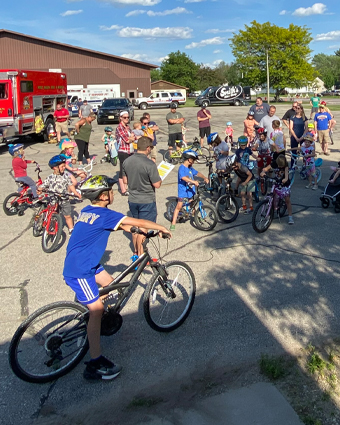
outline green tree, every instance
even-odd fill
[[[339,49],[334,52],[334,53],[336,56],[340,56],[340,49]]]
[[[210,67],[204,66],[202,63],[200,67],[197,71],[197,77],[198,88],[199,90],[203,90],[210,86],[214,86],[219,84],[218,77],[216,70],[217,69],[211,69]]]
[[[162,71],[158,68],[156,69],[152,69],[150,72],[151,82],[158,81],[162,79],[161,72]]]
[[[291,87],[298,88],[309,84],[314,81],[316,74],[314,69],[310,62],[310,56],[311,50],[309,45],[312,40],[310,31],[304,25],[303,27],[290,24],[288,28],[279,27],[268,22],[263,24],[253,21],[250,26],[245,25],[245,30],[241,30],[231,38],[231,44],[232,52],[236,60],[236,64],[242,76],[243,73],[242,85],[247,85],[254,86],[266,84],[267,79],[266,70],[266,56],[268,50],[270,81],[270,86],[276,90],[277,94],[286,87]]]
[[[199,67],[189,56],[184,53],[178,52],[171,52],[168,56],[162,63],[160,68],[161,72],[162,79],[186,87],[191,91],[194,91],[198,89],[197,74]]]
[[[330,89],[337,84],[340,78],[340,56],[336,55],[327,55],[323,53],[314,56],[312,63],[317,71],[326,88]]]

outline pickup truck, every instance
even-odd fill
[[[140,109],[144,110],[148,108],[155,107],[169,107],[171,103],[177,103],[177,105],[185,105],[186,99],[181,92],[155,92],[148,97],[138,98],[133,100],[133,104]]]

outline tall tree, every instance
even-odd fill
[[[150,72],[151,82],[157,81],[162,79],[161,72],[162,71],[158,68],[156,69],[152,69]]]
[[[268,51],[269,62],[270,86],[275,89],[277,93],[286,87],[294,87],[298,88],[311,83],[315,79],[316,75],[315,71],[309,61],[311,50],[309,46],[312,39],[309,29],[291,24],[287,28],[279,27],[268,22],[263,24],[253,21],[250,26],[245,25],[245,30],[241,30],[231,38],[231,46],[233,54],[236,59],[236,64],[239,70],[243,75],[242,84],[253,86],[262,85],[266,84],[267,79],[266,68],[266,56]]]
[[[160,68],[162,77],[164,80],[178,84],[188,88],[191,91],[197,90],[198,86],[197,78],[197,74],[199,67],[189,56],[184,53],[178,52],[171,52],[168,56],[162,63]]]
[[[340,78],[340,57],[337,55],[327,55],[323,53],[315,55],[312,62],[319,75],[319,76],[324,83],[326,88],[330,89],[339,82]]]
[[[216,71],[216,69],[212,69],[202,64],[201,65],[197,72],[197,78],[198,88],[199,90],[203,90],[210,86],[214,86],[219,84],[219,80]]]

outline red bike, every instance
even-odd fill
[[[21,217],[24,213],[25,209],[33,205],[33,196],[30,188],[27,184],[18,181],[18,192],[12,193],[8,195],[5,199],[3,203],[3,209],[6,215],[10,216],[18,214]],[[37,187],[41,185],[42,181],[40,175],[41,171],[40,167],[37,163],[35,171],[38,173],[38,179],[36,182]],[[23,188],[20,190],[19,188]]]

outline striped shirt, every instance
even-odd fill
[[[118,144],[118,151],[123,152],[125,152],[130,154],[130,145],[131,144],[127,143],[129,138],[132,133],[130,128],[128,125],[124,127],[123,123],[121,123],[117,126],[115,134],[116,140]]]

